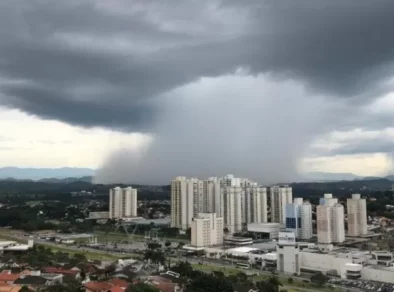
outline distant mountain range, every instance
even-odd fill
[[[0,180],[31,180],[49,183],[65,183],[77,181],[92,182],[92,178],[95,170],[87,168],[74,168],[70,167],[58,168],[28,168],[8,167],[4,167],[0,169]],[[390,175],[385,177],[364,177],[349,173],[338,173],[316,172],[307,172],[302,175],[298,182],[327,182],[342,181],[365,180],[372,180],[384,178],[394,181],[394,175]]]
[[[360,176],[350,173],[338,173],[316,172],[308,172],[303,175],[301,181],[310,182],[320,182],[341,181],[363,180],[389,179],[388,180],[394,181],[394,175],[390,175],[382,177],[371,176],[365,177]]]
[[[73,178],[92,177],[94,173],[94,169],[84,168],[74,168],[70,167],[58,168],[28,168],[8,167],[0,168],[0,179],[5,179],[28,180],[51,180]]]
[[[363,179],[363,177],[350,173],[337,173],[317,172],[308,172],[304,174],[303,173],[301,180],[302,181],[335,181],[350,180]]]

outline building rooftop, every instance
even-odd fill
[[[233,252],[246,253],[250,253],[248,252],[259,250],[258,248],[248,247],[242,246],[244,247],[239,247],[228,249],[227,252]]]

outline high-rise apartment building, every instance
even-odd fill
[[[310,202],[303,202],[303,198],[294,198],[294,202],[290,204],[286,204],[286,230],[289,232],[294,232],[296,238],[306,240],[311,238],[313,234],[312,225],[312,208]]]
[[[223,217],[224,202],[223,199],[223,193],[221,189],[221,182],[219,178],[213,177],[206,180],[203,182],[204,202],[204,212],[215,213],[219,217]]]
[[[171,182],[171,226],[185,230],[189,229],[193,217],[199,212],[196,212],[200,209],[199,205],[200,201],[203,204],[204,199],[202,193],[203,187],[203,183],[199,180],[195,178],[177,177]]]
[[[267,214],[267,188],[261,187],[256,184],[248,186],[244,190],[244,194],[245,202],[243,212],[245,215],[245,223],[268,223]]]
[[[274,186],[270,188],[271,210],[271,222],[279,223],[284,224],[286,223],[286,204],[291,204],[292,202],[292,188],[288,186]]]
[[[116,188],[110,190],[109,197],[109,219],[119,219],[131,217],[137,217],[137,189],[133,189],[132,187],[128,187],[123,189],[119,187],[114,187]]]
[[[193,217],[196,217],[198,213],[215,213],[219,218],[223,218],[223,225],[228,228],[230,233],[240,232],[246,223],[256,223],[267,222],[267,189],[263,187],[258,186],[258,184],[247,179],[240,178],[236,178],[232,175],[227,175],[221,178],[213,177],[203,181],[193,178],[177,177],[171,183],[171,218],[172,226],[178,228],[187,229],[190,225]]]
[[[347,199],[347,206],[348,228],[348,236],[358,236],[367,234],[367,217],[366,200],[361,198],[360,194],[353,194],[351,199]]]
[[[217,245],[221,245],[223,242],[223,231],[224,227],[223,222],[223,218],[218,218],[215,213],[199,213],[193,220],[191,224],[191,245],[195,247],[205,247]]]
[[[222,188],[224,206],[223,210],[224,216],[223,215],[224,222],[224,226],[228,229],[230,234],[242,231],[242,205],[241,198],[243,191],[240,186],[236,186],[228,187],[228,186]]]
[[[331,194],[325,194],[324,198],[320,200],[320,205],[316,209],[317,223],[317,227],[318,243],[325,244],[340,243],[345,241],[344,216],[344,209],[343,205],[339,204],[337,199],[333,198]]]
[[[301,219],[301,225],[299,229],[298,234],[299,239],[307,240],[313,237],[312,213],[312,205],[308,202],[303,202],[299,207],[299,215]]]

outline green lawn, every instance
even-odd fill
[[[241,269],[239,269],[231,267],[221,267],[208,265],[192,264],[193,269],[207,272],[211,271],[211,272],[215,271],[219,271],[224,273],[226,275],[236,274],[239,272],[244,271]]]
[[[59,252],[68,253],[69,255],[73,255],[77,253],[84,254],[88,260],[115,260],[126,257],[124,256],[126,255],[114,255],[101,253],[97,252],[87,251],[86,250],[76,251],[72,249],[68,249],[67,247],[59,246],[53,247],[55,246],[43,244],[38,244],[50,249],[54,252]]]
[[[132,235],[128,236],[124,233],[116,232],[111,232],[107,234],[104,233],[106,232],[100,231],[95,231],[94,233],[97,237],[98,238],[98,242],[101,243],[107,241],[111,242],[116,241],[127,241],[129,240],[134,241],[145,240],[145,235],[137,234]],[[172,242],[188,242],[190,241],[181,237],[177,238],[169,237],[164,237],[159,235],[159,238],[162,239],[168,240]]]

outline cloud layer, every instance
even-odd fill
[[[320,154],[308,145],[331,131],[351,131],[356,128],[374,131],[393,126],[392,111],[379,109],[379,102],[393,103],[393,98],[387,95],[392,89],[394,46],[394,19],[391,14],[394,9],[394,2],[385,0],[369,1],[333,0],[268,1],[245,0],[134,1],[76,0],[65,1],[8,0],[0,2],[0,105],[21,110],[45,119],[54,119],[84,127],[102,127],[127,133],[136,132],[149,133],[154,139],[150,147],[139,154],[114,153],[99,173],[100,180],[125,180],[112,169],[117,156],[124,173],[139,180],[164,181],[177,174],[219,174],[233,172],[267,181],[295,178],[298,161],[301,157]],[[334,154],[350,154],[369,147],[368,152],[388,152],[391,145],[366,145],[360,136],[359,147],[341,145]]]

